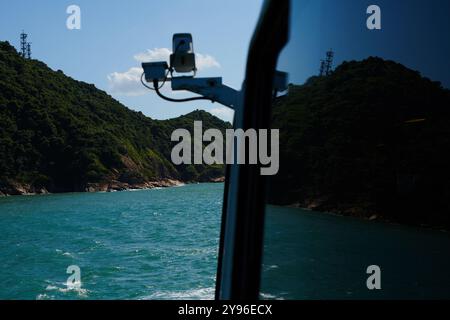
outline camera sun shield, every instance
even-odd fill
[[[142,67],[144,70],[145,76],[145,80],[148,82],[153,82],[154,80],[163,81],[165,80],[167,75],[167,71],[169,67],[167,63],[168,62],[149,62],[145,63],[142,63]]]

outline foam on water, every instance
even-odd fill
[[[144,300],[214,300],[215,290],[214,286],[209,288],[199,288],[190,290],[180,291],[158,291],[148,296],[139,299]]]
[[[82,288],[82,283],[78,283],[73,285],[68,285],[63,283],[63,284],[48,285],[45,289],[46,291],[51,292],[55,292],[64,294],[68,294],[69,293],[75,295],[75,298],[84,298],[84,299],[88,298],[89,294],[89,290]],[[50,295],[50,296],[44,293],[45,294],[39,294],[36,298],[45,299],[51,298],[55,298],[58,296]]]

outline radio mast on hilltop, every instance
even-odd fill
[[[24,58],[26,58],[27,48],[27,38],[28,36],[23,30],[21,34],[20,33],[20,37],[21,43],[20,41],[21,47],[21,56]]]
[[[322,76],[325,74],[325,60],[322,59],[321,62],[319,75]]]
[[[31,43],[29,42],[27,42],[28,34],[26,34],[23,30],[22,33],[20,35],[20,47],[21,51],[20,54],[23,58],[30,59],[31,59]]]
[[[29,59],[31,59],[31,43],[27,43],[27,54],[26,58]]]
[[[321,60],[320,72],[319,76],[327,76],[331,74],[333,65],[334,53],[331,49],[330,50],[326,52],[326,58],[325,60]]]
[[[334,53],[331,49],[326,53],[325,68],[325,73],[327,76],[331,74],[333,65]]]

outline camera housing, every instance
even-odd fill
[[[173,53],[170,57],[170,62],[171,66],[176,72],[181,73],[185,73],[196,72],[195,54],[193,47],[193,39],[191,34],[187,33],[181,33],[173,35]]]
[[[142,67],[144,70],[145,76],[145,80],[148,82],[153,82],[154,80],[163,81],[166,79],[167,75],[167,71],[169,68],[167,62],[149,62],[147,63],[142,63]]]

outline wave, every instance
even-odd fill
[[[61,293],[69,293],[73,292],[77,294],[79,297],[83,298],[87,298],[88,296],[90,291],[81,287],[81,282],[76,285],[72,285],[68,286],[66,283],[61,284],[65,287],[61,287],[54,285],[48,285],[45,290],[48,291],[55,291]],[[43,298],[49,297],[45,294],[41,294],[37,296]]]
[[[138,299],[141,300],[213,300],[215,293],[215,287],[210,287],[208,288],[199,288],[190,290],[180,291],[158,291],[148,296]]]
[[[263,270],[266,271],[277,269],[279,269],[279,266],[277,265],[263,265]]]
[[[175,188],[184,187],[187,185],[185,183],[181,183],[177,185],[172,186]]]
[[[262,293],[261,291],[260,296],[260,298],[263,300],[284,300],[284,298],[275,296],[275,295],[270,294],[266,293]]]
[[[124,190],[124,192],[138,192],[151,190],[150,188],[146,188],[136,189],[131,188],[131,189]]]
[[[63,250],[58,249],[54,250],[57,251],[55,252],[64,256],[73,258],[74,257],[72,253],[68,252],[63,252]]]

